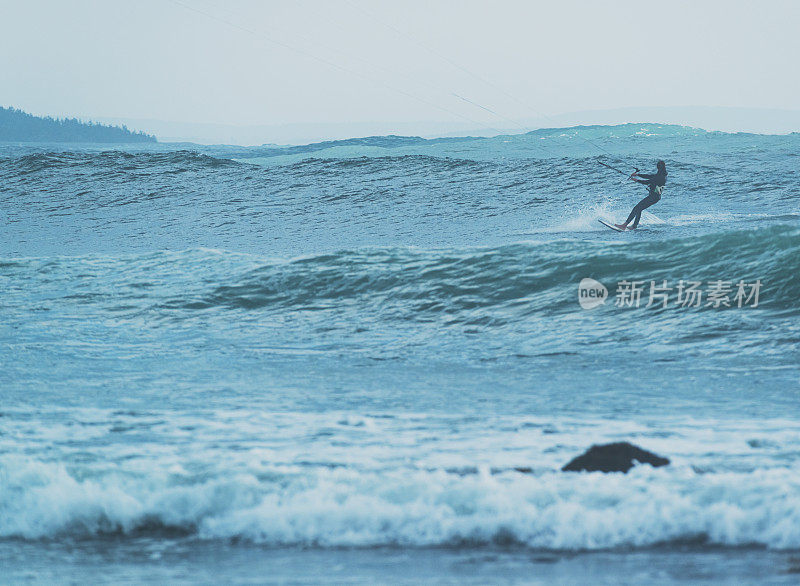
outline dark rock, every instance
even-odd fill
[[[654,467],[664,466],[670,463],[669,459],[664,458],[626,442],[618,442],[604,445],[593,445],[588,451],[572,460],[562,468],[562,471],[584,471],[621,472],[626,473],[637,463],[647,463]]]

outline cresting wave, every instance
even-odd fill
[[[284,262],[261,264],[202,294],[170,299],[165,307],[189,309],[229,308],[246,309],[287,309],[360,301],[367,303],[411,303],[414,315],[440,311],[450,312],[529,303],[535,308],[550,300],[552,308],[574,308],[564,294],[586,276],[611,284],[624,279],[714,281],[762,280],[766,291],[761,308],[793,314],[800,312],[795,293],[800,290],[800,229],[778,225],[768,228],[717,233],[683,239],[627,243],[579,242],[522,243],[495,248],[455,249],[427,251],[410,248],[368,249],[302,258]]]
[[[104,175],[103,171],[123,173],[136,171],[141,172],[178,172],[193,169],[212,168],[235,166],[240,164],[227,158],[219,158],[191,151],[155,152],[129,152],[108,150],[110,151],[91,152],[51,151],[30,153],[19,157],[0,157],[0,168],[12,179],[17,176],[26,177],[31,174],[53,170],[74,169],[76,173],[82,170],[91,173],[93,178],[98,179]]]
[[[318,142],[305,145],[248,147],[198,146],[202,150],[175,150],[165,145],[150,145],[119,150],[99,149],[80,151],[71,150],[68,146],[58,150],[51,150],[53,145],[28,146],[6,145],[0,161],[0,167],[6,167],[10,173],[24,174],[51,169],[88,166],[148,167],[174,164],[215,167],[235,165],[237,160],[246,161],[288,156],[300,160],[331,155],[362,158],[362,165],[374,160],[393,159],[398,162],[407,157],[418,157],[451,165],[472,159],[485,160],[487,151],[503,150],[532,159],[562,157],[567,151],[582,159],[604,157],[608,155],[587,141],[609,141],[618,146],[620,142],[635,141],[637,148],[642,148],[641,139],[691,140],[702,137],[710,140],[733,141],[748,141],[753,135],[705,131],[701,129],[674,125],[650,124],[625,124],[614,126],[581,126],[565,128],[545,128],[522,134],[491,137],[453,137],[425,139],[413,136],[375,136]]]
[[[530,145],[542,154],[553,155],[542,148],[541,142],[545,140],[549,148],[553,143],[563,147],[576,144],[580,147],[591,146],[597,153],[596,148],[582,140],[611,140],[646,138],[688,138],[702,136],[717,137],[732,136],[727,133],[705,131],[701,129],[676,125],[649,124],[624,124],[612,126],[593,125],[562,128],[544,128],[521,134],[503,135],[492,137],[448,137],[424,139],[419,137],[389,135],[326,141],[302,145],[273,148],[253,148],[246,154],[250,158],[266,158],[290,155],[307,155],[326,151],[343,153],[350,151],[371,149],[372,154],[384,149],[452,147],[457,149],[468,144],[487,146],[502,144]]]
[[[235,471],[199,479],[177,465],[168,470],[155,468],[146,474],[132,470],[100,474],[77,474],[61,464],[4,457],[0,464],[0,537],[31,539],[125,535],[180,535],[202,539],[244,540],[276,546],[295,545],[323,547],[519,545],[537,549],[588,550],[622,547],[644,547],[676,541],[729,546],[759,545],[782,549],[800,549],[800,485],[796,469],[757,470],[750,473],[699,473],[686,466],[671,470],[640,467],[627,475],[549,473],[534,475],[511,471],[493,475],[487,471],[469,475],[409,469],[373,472],[342,468],[263,467],[259,472]]]
[[[40,343],[52,320],[74,325],[76,317],[106,328],[111,340],[127,335],[133,344],[140,329],[181,340],[185,328],[209,329],[221,338],[214,345],[245,349],[267,343],[273,350],[358,354],[377,359],[423,359],[452,360],[456,355],[475,364],[508,357],[562,353],[585,356],[598,352],[625,352],[625,340],[636,340],[637,349],[650,359],[681,360],[689,354],[762,357],[769,354],[779,364],[792,365],[799,344],[795,322],[800,310],[800,229],[776,224],[770,227],[714,233],[682,239],[525,242],[495,247],[424,249],[409,247],[371,247],[286,259],[268,259],[255,255],[205,249],[105,257],[8,258],[0,264],[0,274],[7,282],[5,299],[6,322],[19,324],[9,344]],[[699,307],[678,307],[675,290],[680,280],[699,281],[706,291],[718,280],[730,282],[729,307],[710,307],[705,296]],[[578,304],[578,284],[587,276],[608,286],[609,302],[588,312]],[[644,282],[640,306],[616,306],[617,284],[627,279]],[[737,307],[735,292],[737,282],[761,283],[758,306]],[[647,307],[650,281],[660,285],[665,280],[672,289],[670,307]],[[384,346],[376,343],[376,333],[392,331]],[[496,342],[487,346],[477,334],[493,336]],[[52,338],[51,344],[63,345],[62,338]],[[83,346],[71,346],[82,357]],[[36,316],[23,322],[21,315]]]
[[[796,291],[800,291],[800,230],[793,226],[779,226],[715,233],[683,239],[629,241],[576,241],[527,242],[497,247],[427,250],[410,247],[366,248],[284,260],[267,260],[251,255],[204,249],[111,257],[5,259],[0,266],[0,274],[11,280],[6,300],[13,303],[16,291],[32,288],[52,292],[42,303],[55,302],[61,296],[75,311],[74,300],[81,298],[83,305],[108,301],[129,302],[132,310],[184,311],[235,310],[280,312],[340,308],[367,313],[378,310],[383,318],[409,320],[426,320],[431,314],[505,310],[525,315],[539,311],[575,311],[576,284],[586,276],[608,284],[634,279],[676,282],[681,279],[709,282],[715,280],[763,282],[760,310],[787,316],[800,314]],[[18,301],[25,304],[29,296],[21,296]]]

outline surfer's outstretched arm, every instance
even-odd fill
[[[629,179],[642,184],[650,185],[655,175],[649,174],[639,174],[638,172],[631,175]]]
[[[654,181],[655,175],[643,174],[644,175],[639,175],[635,177],[632,177],[632,180],[641,184],[651,186],[655,184]]]

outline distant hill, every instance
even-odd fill
[[[38,117],[14,108],[8,108],[0,107],[0,141],[17,142],[80,142],[103,143],[133,143],[156,142],[156,137],[139,131],[135,132],[130,130],[125,126],[114,126],[89,122],[83,122],[75,118],[65,119],[57,119],[50,117]]]
[[[141,118],[97,118],[102,122],[109,124],[127,124],[155,135],[163,142],[182,142],[215,145],[261,146],[267,143],[287,145],[299,145],[360,137],[393,135],[435,137],[492,136],[498,134],[517,134],[543,128],[565,128],[583,125],[618,125],[628,123],[644,123],[673,124],[713,131],[782,134],[800,131],[800,109],[788,110],[758,108],[688,106],[684,107],[634,107],[604,110],[573,112],[530,118],[514,111],[502,113],[510,118],[504,122],[495,119],[489,121],[490,127],[476,127],[475,123],[438,120],[358,122],[294,122],[267,124],[256,122],[241,125],[214,123],[193,123]],[[510,120],[516,120],[515,125],[506,124]]]

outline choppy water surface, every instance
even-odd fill
[[[484,551],[511,580],[527,552],[607,551],[635,552],[715,551],[731,563],[739,546],[767,547],[776,552],[800,550],[800,301],[800,212],[797,168],[800,136],[735,135],[653,124],[544,131],[513,137],[427,141],[389,137],[282,148],[178,150],[167,145],[122,150],[44,145],[0,147],[0,293],[0,550],[6,559],[45,559],[29,578],[44,579],[67,558],[52,543],[107,544],[123,558],[143,549],[194,567],[214,543],[251,563],[253,550],[283,560],[344,547],[363,552],[362,570],[391,551]],[[637,468],[628,476],[562,474],[559,466],[593,443],[625,439],[672,458],[669,468]],[[663,157],[671,174],[662,200],[634,233],[618,234],[598,225],[600,215],[621,220],[645,190],[597,164],[601,160],[618,166],[606,151],[648,170]],[[588,311],[578,305],[578,282],[589,276],[609,289],[607,303]],[[680,306],[679,282],[699,281],[705,295],[698,306]],[[615,304],[623,280],[642,284],[640,307]],[[729,282],[726,303],[708,305],[708,291],[716,281]],[[650,286],[668,286],[668,306],[649,302]],[[740,281],[747,292],[759,282],[759,300],[735,298]],[[324,574],[296,578],[320,582]]]

